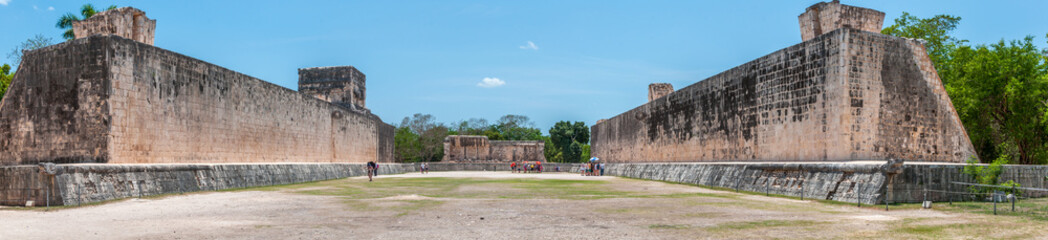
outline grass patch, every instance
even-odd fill
[[[687,229],[691,227],[689,225],[677,224],[653,224],[648,226],[649,229]]]
[[[805,220],[766,220],[762,221],[734,222],[721,223],[716,226],[707,228],[707,230],[716,231],[745,230],[761,228],[784,227],[805,227],[820,224],[820,222]]]
[[[615,190],[608,181],[600,180],[525,179],[450,178],[389,178],[372,182],[342,179],[289,185],[239,189],[231,191],[257,190],[270,191],[286,191],[300,194],[334,196],[340,196],[349,199],[371,199],[413,194],[437,198],[457,198],[526,199],[552,199],[585,200],[613,198],[678,198],[701,197],[728,198],[735,197],[721,194],[701,193],[646,194],[637,192]]]

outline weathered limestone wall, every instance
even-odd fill
[[[149,19],[145,16],[145,12],[131,7],[124,7],[116,9],[97,13],[88,19],[73,22],[73,26],[74,34],[78,39],[95,35],[115,35],[148,44],[153,45],[155,32],[155,20]]]
[[[299,92],[351,109],[362,110],[366,108],[365,105],[366,92],[365,86],[366,76],[354,67],[350,66],[341,66],[339,67],[320,67],[299,69]]]
[[[392,162],[393,128],[373,114],[358,112],[202,61],[120,37],[96,35],[29,52],[0,108],[0,164],[34,164],[38,162],[77,163],[235,163],[258,162]]]
[[[108,101],[111,87],[109,81],[107,54],[107,42],[97,38],[75,40],[28,52],[23,56],[21,65],[0,105],[0,165],[25,164],[50,161],[64,163],[91,162],[105,162],[110,158],[108,138],[111,118],[109,114],[110,108]]]
[[[885,14],[882,12],[870,9],[839,4],[838,0],[831,2],[823,2],[815,4],[807,8],[804,13],[798,16],[802,37],[802,41],[807,41],[817,36],[842,28],[851,28],[869,32],[880,32]]]
[[[942,191],[967,192],[966,187],[950,182],[972,182],[969,176],[963,173],[964,164],[903,164],[900,169],[890,169],[884,164],[865,162],[837,163],[812,163],[632,163],[608,164],[604,174],[608,175],[692,184],[761,193],[766,193],[807,198],[839,201],[844,202],[856,202],[858,197],[863,204],[875,204],[884,203],[885,199],[893,203],[931,201],[949,201],[952,196],[955,201],[961,200],[961,195],[947,195],[943,193],[929,191],[926,199],[923,189]],[[1006,165],[1001,176],[1002,181],[1014,180],[1026,187],[1044,188],[1048,184],[1044,178],[1048,173],[1048,166],[1016,165]],[[1048,193],[1044,192],[1028,192],[1026,197],[1045,197]]]
[[[592,126],[593,155],[612,162],[742,161],[842,161],[895,158],[911,161],[961,162],[974,154],[974,150],[920,41],[846,28],[842,28],[760,58],[704,80]]]
[[[50,206],[63,205],[73,205],[124,198],[163,194],[251,187],[308,182],[367,175],[363,164],[327,163],[277,163],[273,164],[59,164],[55,176],[50,176],[39,173],[36,166],[16,166],[0,167],[0,205],[24,206],[27,200],[34,201],[36,206],[45,206],[50,197]],[[379,166],[379,175],[412,172],[417,170],[413,165],[384,163]]]
[[[672,84],[668,83],[653,83],[649,85],[648,100],[649,102],[667,95],[674,91]]]
[[[544,141],[500,141],[502,140],[491,141],[485,136],[452,135],[445,138],[444,145],[444,157],[441,161],[448,162],[502,162],[525,161],[540,161],[545,162],[544,151]]]

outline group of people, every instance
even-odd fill
[[[580,166],[579,170],[582,176],[604,176],[605,163],[601,161],[600,162],[600,158],[592,157],[588,163],[585,163]]]
[[[520,172],[526,173],[530,172],[534,172],[541,173],[543,169],[541,162],[537,161],[533,162],[529,162],[525,161],[519,164],[515,161],[510,164],[511,171],[515,173]]]

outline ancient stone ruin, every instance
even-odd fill
[[[301,93],[178,53],[152,46],[154,21],[146,18],[144,12],[133,8],[122,8],[100,13],[84,21],[74,22],[77,39],[27,52],[0,106],[0,165],[18,165],[0,168],[0,204],[22,205],[27,201],[56,204],[89,202],[139,194],[153,194],[312,181],[363,174],[362,168],[344,163],[392,162],[394,128],[364,108],[364,74],[352,67],[309,68],[300,70]],[[53,173],[38,174],[34,164],[57,164]],[[396,165],[384,165],[389,173],[409,170]],[[68,163],[90,163],[86,165],[72,165]],[[121,164],[149,164],[131,166]]]
[[[648,100],[649,102],[662,97],[668,95],[674,91],[672,84],[666,83],[651,83],[648,88],[649,89],[648,94]]]
[[[592,155],[613,162],[780,161],[838,161],[904,159],[908,161],[962,162],[974,155],[974,150],[921,41],[879,34],[884,14],[874,10],[826,2],[810,6],[799,18],[804,42],[772,53],[688,86],[592,126]]]
[[[534,161],[545,162],[544,151],[545,141],[513,141],[497,140],[491,141],[485,136],[457,135],[446,136],[444,143],[444,156],[441,162],[458,163],[493,163],[521,161]]]
[[[365,110],[365,75],[354,67],[350,66],[341,66],[339,67],[322,67],[299,69],[299,92],[330,102],[349,109],[361,110]]]
[[[150,19],[145,16],[145,12],[131,7],[125,7],[98,13],[87,19],[73,22],[73,26],[74,34],[77,39],[97,35],[113,35],[152,45],[154,42],[155,20]]]

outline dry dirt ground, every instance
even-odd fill
[[[859,208],[849,204],[838,204],[771,197],[714,190],[692,186],[612,177],[583,177],[573,174],[516,174],[504,172],[434,172],[424,175],[418,173],[381,176],[371,183],[364,177],[291,185],[124,200],[97,205],[50,210],[14,208],[0,209],[0,239],[605,239],[788,238],[876,239],[953,238],[1047,238],[1048,221],[1014,216],[998,216],[913,209],[884,211],[882,206]]]

